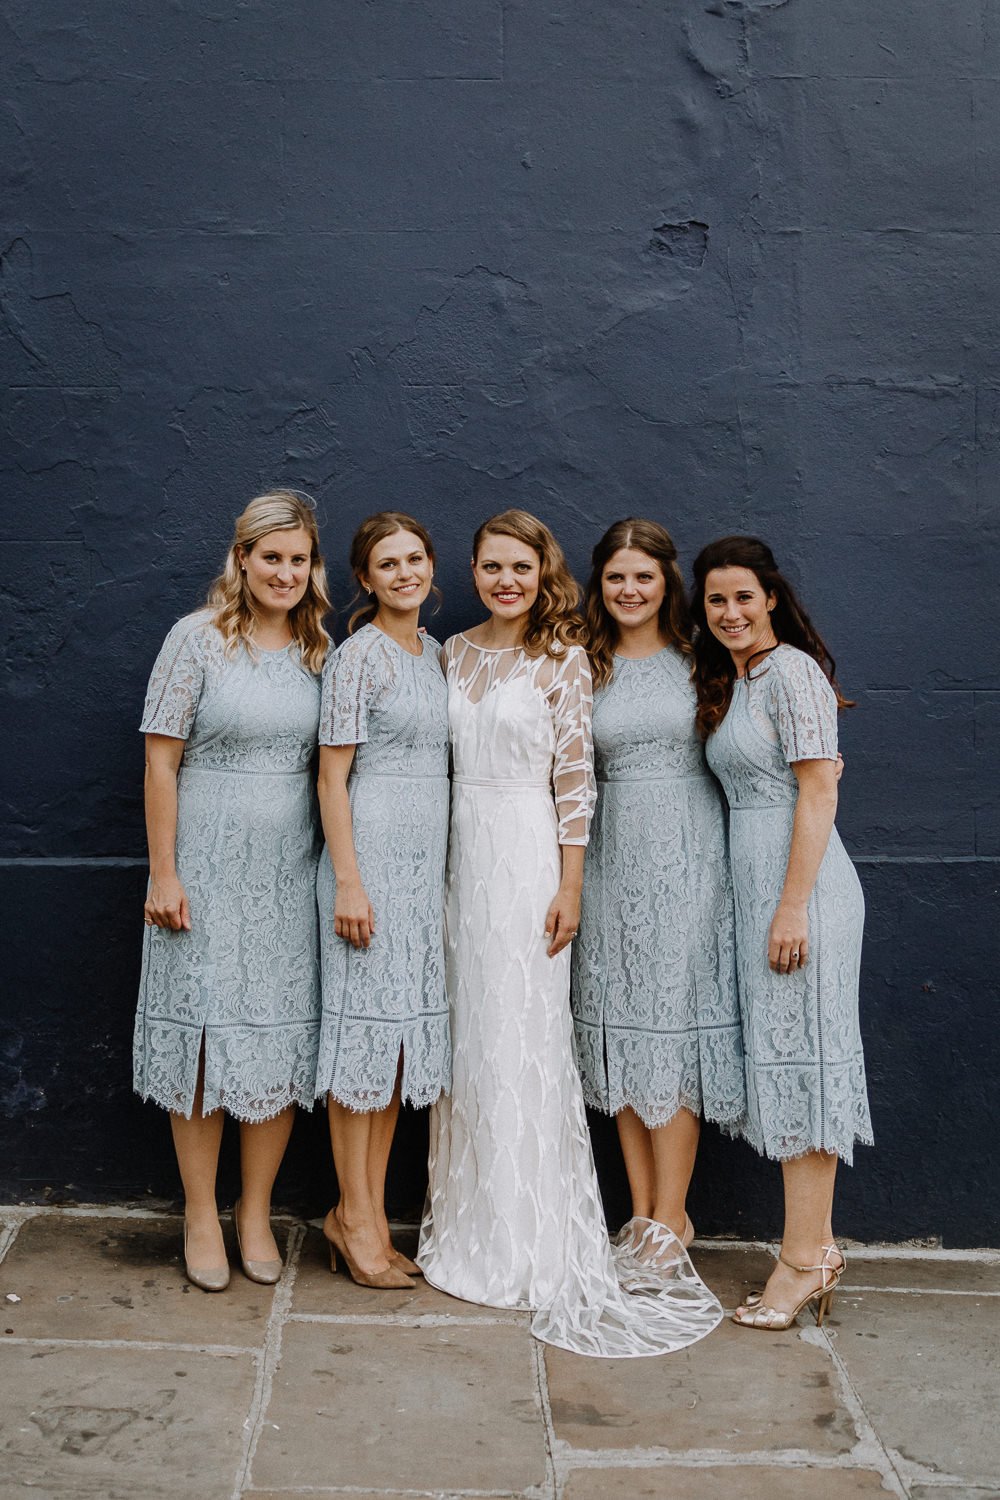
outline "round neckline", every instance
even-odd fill
[[[288,651],[294,643],[294,638],[290,641],[280,648],[268,648],[261,645],[251,638],[251,642],[255,650],[263,655],[272,656],[278,656]]]
[[[403,654],[414,660],[419,660],[425,655],[427,636],[419,636],[420,651],[416,652],[410,651],[372,621],[368,621],[365,628],[370,628],[395,647]]]
[[[617,652],[612,652],[613,659],[617,662],[640,664],[654,660],[664,654],[675,649],[672,645],[668,644],[660,647],[655,651],[646,655],[638,657],[631,657],[622,655]]]
[[[498,654],[510,651],[518,651],[523,650],[523,646],[519,645],[506,647],[492,647],[484,646],[479,643],[474,641],[464,631],[460,631],[459,636],[468,644],[481,651]]]

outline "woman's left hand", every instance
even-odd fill
[[[796,972],[806,965],[808,954],[808,919],[806,906],[789,904],[781,902],[776,911],[769,931],[768,960],[770,968],[775,972],[784,974]]]
[[[560,886],[548,910],[545,921],[544,934],[550,941],[547,951],[549,957],[554,957],[566,947],[577,934],[580,917],[580,891]]]

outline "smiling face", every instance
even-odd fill
[[[245,576],[248,589],[260,613],[271,616],[287,615],[303,598],[309,583],[312,547],[309,533],[303,528],[274,530],[259,538],[249,549],[238,547],[237,555]]]
[[[776,603],[776,595],[765,591],[756,575],[751,569],[740,567],[724,567],[710,570],[705,579],[704,602],[706,621],[712,633],[731,652],[740,672],[749,658],[777,644],[771,621],[771,613]]]
[[[377,542],[371,549],[361,579],[363,586],[370,589],[380,609],[400,613],[418,611],[429,595],[433,578],[433,563],[422,540],[413,532],[401,530]]]
[[[538,552],[531,546],[505,534],[487,533],[482,539],[478,555],[473,560],[473,575],[475,586],[484,605],[497,620],[507,623],[521,622],[527,626],[529,613],[538,596],[541,564]]]
[[[659,564],[645,552],[635,548],[621,548],[612,555],[602,570],[601,585],[603,604],[621,633],[648,627],[657,621],[666,593],[666,581]]]

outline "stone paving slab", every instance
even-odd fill
[[[336,1316],[429,1316],[496,1320],[501,1318],[512,1323],[528,1326],[529,1315],[489,1308],[459,1300],[433,1288],[420,1277],[414,1290],[389,1291],[360,1287],[341,1269],[334,1275],[329,1270],[329,1252],[321,1232],[310,1227],[302,1247],[292,1301],[292,1311],[297,1314]],[[415,1245],[407,1245],[401,1237],[398,1246],[412,1255]]]
[[[0,1370],[0,1466],[4,1496],[71,1496],[108,1500],[230,1500],[238,1470],[245,1420],[254,1387],[254,1366],[251,1356],[224,1357],[155,1350],[73,1348],[7,1344]]]
[[[886,1496],[879,1473],[853,1469],[826,1469],[814,1466],[783,1468],[763,1466],[743,1467],[689,1467],[670,1466],[658,1468],[598,1468],[572,1471],[564,1491],[564,1500],[861,1500],[865,1497]]]
[[[538,1404],[530,1333],[504,1324],[481,1329],[290,1323],[285,1326],[280,1364],[252,1470],[252,1484],[263,1489],[340,1486],[414,1490],[517,1490],[542,1483],[546,1470],[544,1429]]]
[[[916,1290],[935,1290],[1000,1293],[1000,1261],[973,1261],[921,1258],[917,1259],[871,1258],[848,1252],[849,1263],[843,1286],[848,1292],[854,1285],[880,1288],[894,1287]],[[1000,1307],[996,1315],[1000,1319]]]
[[[733,1311],[747,1293],[760,1289],[766,1281],[773,1265],[773,1256],[767,1251],[754,1246],[739,1247],[727,1246],[718,1248],[698,1245],[691,1250],[691,1259],[696,1269],[727,1310]]]
[[[174,1216],[160,1220],[75,1217],[67,1215],[34,1217],[23,1225],[0,1267],[0,1298],[13,1291],[22,1299],[17,1305],[0,1300],[0,1324],[23,1337],[72,1339],[147,1340],[249,1347],[262,1343],[273,1294],[271,1289],[250,1282],[239,1270],[229,1224],[224,1224],[232,1268],[231,1286],[222,1294],[205,1294],[185,1279],[181,1262],[181,1221]],[[277,1229],[278,1244],[284,1249],[284,1231]]]
[[[793,1333],[775,1334],[739,1328],[727,1321],[704,1340],[690,1348],[660,1359],[611,1360],[581,1359],[555,1349],[546,1349],[549,1394],[556,1437],[576,1448],[597,1450],[656,1447],[671,1450],[721,1450],[734,1453],[775,1449],[799,1449],[832,1456],[850,1451],[856,1440],[855,1428],[842,1401],[835,1370],[827,1352]]]
[[[973,1486],[1000,1488],[1000,1438],[997,1431],[997,1396],[1000,1365],[1000,1320],[996,1300],[971,1297],[899,1296],[873,1292],[846,1298],[853,1309],[837,1332],[836,1348],[875,1428],[886,1445],[906,1461]]]

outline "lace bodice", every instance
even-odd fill
[[[448,776],[448,739],[445,707],[446,687],[440,664],[440,644],[425,635],[421,656],[412,656],[371,623],[346,640],[329,658],[323,674],[319,743],[328,746],[357,745],[352,773],[430,777]]]
[[[560,845],[586,845],[596,792],[593,767],[591,678],[586,653],[574,645],[557,659],[545,655],[531,659],[522,649],[489,650],[460,634],[448,639],[445,649],[449,694],[449,717],[454,773],[457,779],[547,783],[552,785],[558,817],[558,836]]]
[[[151,673],[140,731],[186,740],[182,765],[194,768],[263,773],[307,770],[315,750],[317,678],[301,664],[295,643],[279,651],[259,651],[253,657],[242,644],[231,657],[225,654],[223,639],[207,609],[182,618],[169,632]]]
[[[725,719],[708,739],[706,751],[709,764],[722,783],[731,807],[794,804],[799,788],[792,767],[796,761],[837,758],[836,697],[820,666],[811,656],[787,644],[780,644],[751,674],[734,684],[733,698]]]
[[[694,727],[696,693],[691,679],[689,660],[670,645],[648,657],[637,660],[615,657],[613,679],[595,694],[593,720],[595,767],[598,781],[706,775],[703,749]]]

